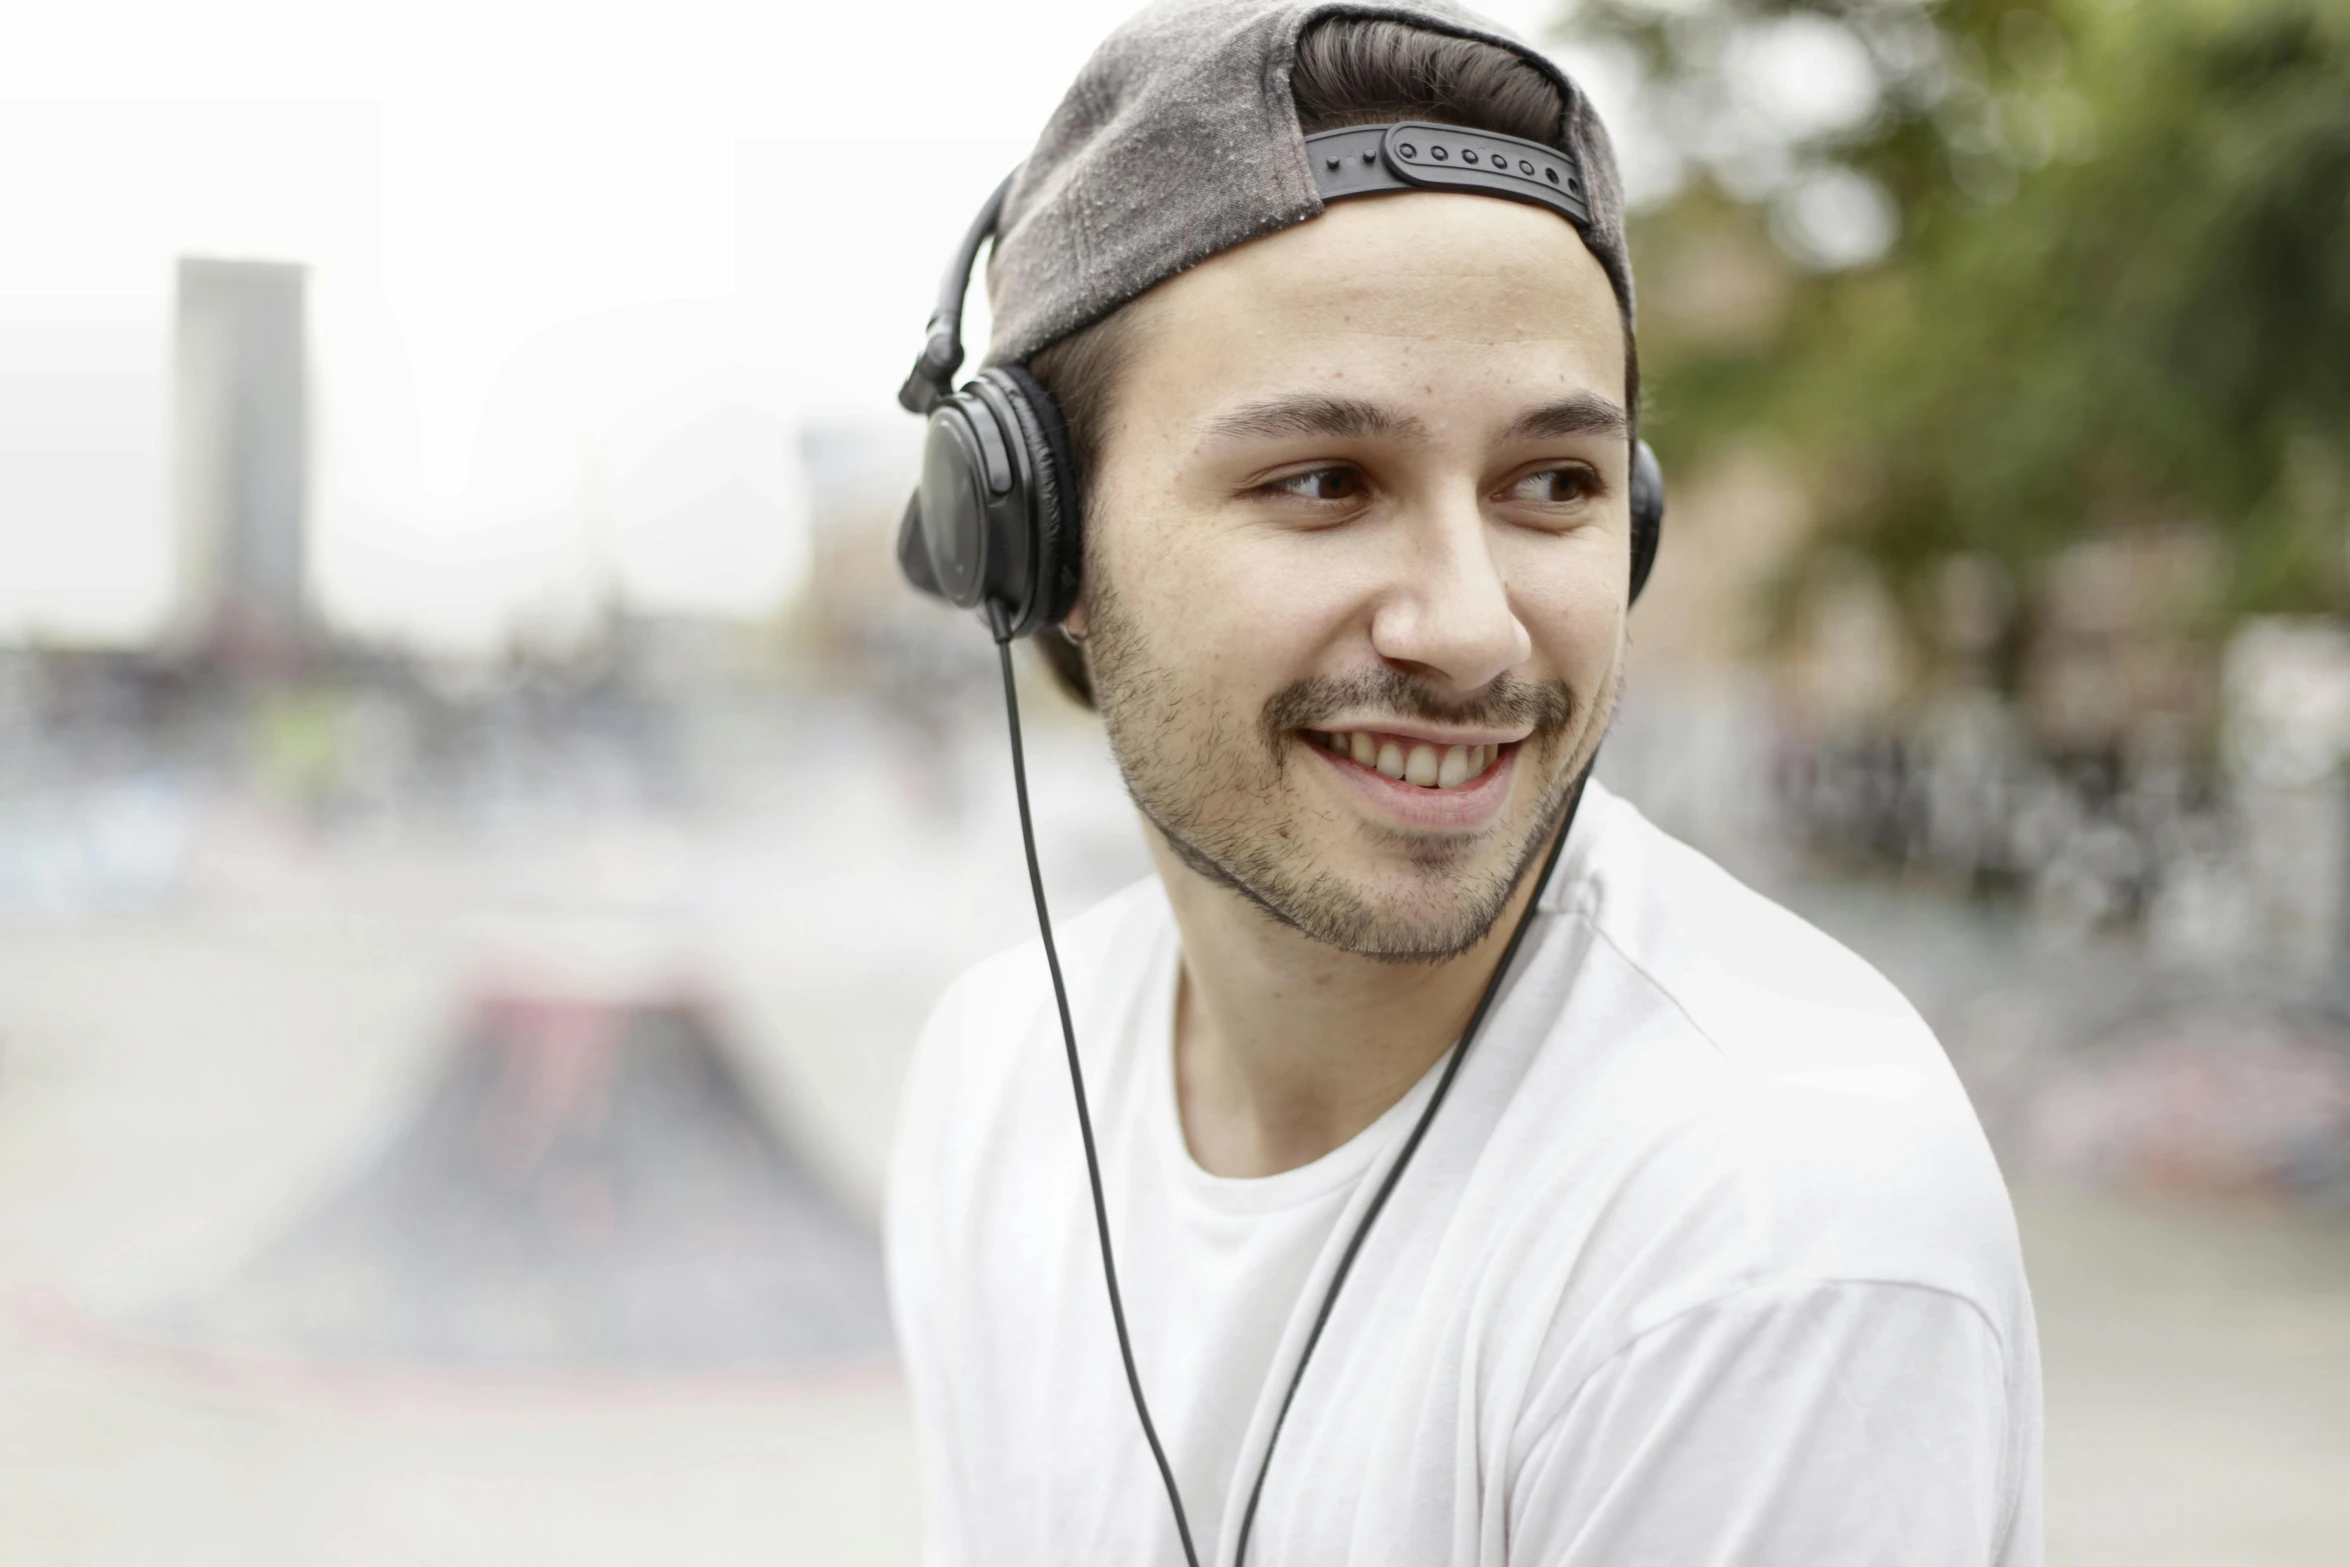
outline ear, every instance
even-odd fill
[[[1061,621],[1062,628],[1071,640],[1082,643],[1088,633],[1089,625],[1086,599],[1081,585],[1075,602]]]

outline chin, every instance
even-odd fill
[[[1413,843],[1408,858],[1398,845],[1389,864],[1346,872],[1323,859],[1321,872],[1299,883],[1242,889],[1276,918],[1321,942],[1357,956],[1396,962],[1436,962],[1456,957],[1478,945],[1501,917],[1513,889],[1509,863],[1497,863],[1496,845]]]

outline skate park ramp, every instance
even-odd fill
[[[346,1180],[217,1287],[156,1312],[144,1326],[157,1337],[191,1347],[319,1361],[488,1371],[779,1372],[886,1362],[890,1341],[878,1246],[868,1224],[838,1201],[762,1109],[703,1008],[671,996],[621,1000],[503,989],[477,996],[415,1111]]]

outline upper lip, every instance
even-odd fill
[[[1532,731],[1526,728],[1513,729],[1453,730],[1428,725],[1366,719],[1359,721],[1321,721],[1304,727],[1324,734],[1366,732],[1441,748],[1512,744],[1527,737]]]

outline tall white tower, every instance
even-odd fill
[[[175,417],[180,590],[177,619],[180,640],[238,662],[272,663],[298,655],[305,639],[305,551],[310,441],[305,310],[306,269],[297,264],[182,257],[177,274]]]

